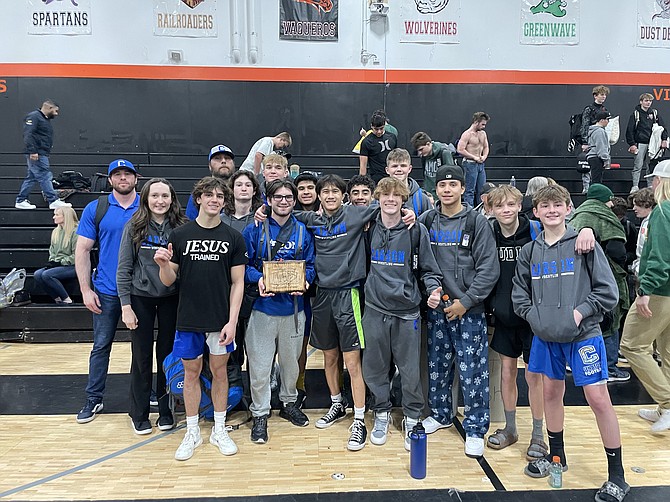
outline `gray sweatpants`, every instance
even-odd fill
[[[404,320],[398,317],[378,312],[367,305],[362,320],[366,343],[363,353],[362,367],[364,379],[373,397],[372,409],[376,412],[391,411],[389,370],[392,356],[401,377],[402,405],[404,415],[413,419],[420,419],[425,403],[421,384],[420,369],[421,347],[421,322],[419,318],[415,320]]]
[[[286,404],[295,402],[297,398],[296,383],[299,371],[298,366],[298,359],[301,353],[304,335],[305,316],[304,312],[298,312],[298,328],[297,333],[293,315],[285,316],[271,316],[257,310],[252,310],[247,329],[245,342],[246,346],[252,403],[249,408],[253,416],[260,416],[267,415],[271,408],[270,403],[271,399],[270,376],[276,350],[281,370],[281,384],[279,396],[282,403]]]

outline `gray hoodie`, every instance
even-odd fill
[[[547,342],[567,343],[584,340],[602,334],[599,325],[604,312],[612,310],[618,301],[618,290],[610,266],[600,246],[596,244],[594,251],[586,255],[576,254],[574,249],[577,232],[569,226],[563,237],[551,246],[544,241],[545,233],[541,233],[536,240],[524,245],[518,258],[515,275],[513,279],[512,300],[515,313],[527,321],[535,335]],[[577,310],[584,316],[579,326],[575,324],[573,310]]]
[[[363,229],[368,222],[372,221],[379,212],[379,206],[362,207],[349,205],[344,205],[329,217],[325,212],[321,215],[310,211],[303,212],[299,211],[294,212],[295,218],[305,224],[314,236],[316,256],[315,265],[317,275],[316,283],[319,287],[331,289],[340,289],[361,285],[358,283],[366,277],[366,259]]]
[[[495,239],[491,226],[485,217],[476,212],[474,235],[466,237],[470,244],[469,248],[461,245],[464,239],[464,230],[466,222],[466,215],[474,209],[464,204],[463,210],[451,217],[443,214],[436,209],[425,212],[418,220],[428,228],[432,250],[443,276],[443,292],[448,294],[451,299],[459,299],[461,304],[471,313],[484,313],[484,301],[490,293],[498,280],[500,271]]]
[[[427,230],[424,225],[417,223],[417,230],[409,230],[403,222],[391,228],[385,227],[379,215],[370,230],[371,266],[365,285],[365,305],[382,313],[406,319],[414,319],[418,317],[421,300],[421,294],[413,269],[413,250],[412,233],[418,231],[419,235],[418,271],[426,290],[430,294],[441,285],[441,274],[431,249]]]
[[[610,164],[610,146],[608,136],[604,127],[597,125],[593,125],[589,127],[588,142],[589,149],[587,153],[587,158],[596,157],[600,158],[604,163],[606,165]]]
[[[117,292],[122,306],[130,304],[130,295],[149,297],[164,297],[178,293],[176,283],[169,287],[164,286],[159,277],[159,268],[154,259],[156,249],[167,246],[169,234],[173,230],[167,218],[163,223],[159,224],[152,220],[149,225],[149,232],[138,251],[130,236],[130,222],[125,225],[119,251],[119,259],[117,271]]]

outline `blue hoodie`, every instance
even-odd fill
[[[295,226],[287,242],[277,252],[274,258],[275,261],[288,260],[306,260],[306,281],[311,285],[315,277],[314,261],[315,257],[314,250],[314,240],[304,224],[297,221],[292,214],[286,224]],[[262,276],[262,261],[268,260],[268,249],[265,238],[263,225],[248,225],[242,233],[246,243],[249,260],[245,270],[245,283],[256,284]],[[254,301],[253,308],[271,316],[288,316],[294,314],[294,297],[286,292],[269,297],[260,297]],[[270,238],[270,249],[273,245],[282,228],[271,216],[268,218]],[[302,250],[296,254],[296,248],[298,244],[300,228],[302,228]],[[304,310],[303,296],[296,296],[298,303],[298,311]]]

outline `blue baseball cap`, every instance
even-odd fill
[[[111,175],[114,170],[121,169],[127,169],[131,171],[136,174],[139,174],[137,170],[133,164],[129,161],[124,159],[116,159],[109,164],[108,171],[108,175]]]
[[[220,144],[220,145],[213,146],[210,151],[208,160],[212,160],[210,159],[215,155],[219,153],[222,153],[227,155],[232,159],[236,158],[235,157],[235,156],[231,149],[224,145]]]

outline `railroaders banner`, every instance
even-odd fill
[[[218,27],[216,13],[216,0],[154,0],[154,12],[153,17],[154,35],[163,36],[205,38],[218,36]]]
[[[530,45],[575,45],[579,43],[580,35],[580,0],[521,0],[521,12],[520,43]]]
[[[91,0],[28,0],[28,33],[40,35],[91,35]]]
[[[638,0],[637,5],[637,26],[636,45],[642,47],[670,48],[670,0]]]
[[[332,41],[338,41],[338,20],[339,0],[280,0],[279,38],[285,40]]]
[[[460,37],[459,31],[461,0],[400,0],[399,4],[400,14],[397,18],[400,25],[400,42],[409,43],[460,43]],[[391,8],[396,9],[396,2],[392,2]]]

